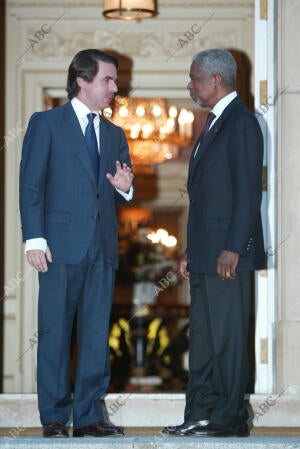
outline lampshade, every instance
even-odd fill
[[[156,0],[104,0],[103,13],[104,16],[111,19],[134,20],[138,20],[153,17],[156,13]]]

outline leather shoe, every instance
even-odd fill
[[[65,438],[69,436],[64,423],[62,422],[52,422],[54,423],[49,423],[43,426],[43,437],[50,438]]]
[[[111,424],[107,423],[103,421],[99,421],[90,425],[78,428],[73,429],[73,437],[82,437],[87,436],[98,437],[115,436],[119,436],[124,435],[124,433],[122,429]]]
[[[169,435],[183,436],[186,435],[195,428],[202,427],[204,428],[210,422],[207,420],[201,420],[199,421],[187,421],[180,425],[171,427],[165,427],[162,429],[162,433]]]
[[[238,426],[225,426],[215,425],[210,423],[206,426],[199,426],[195,427],[189,431],[188,435],[191,435],[207,437],[209,436],[214,437],[228,437],[232,436],[243,437],[248,437],[250,433],[247,423],[244,423]]]

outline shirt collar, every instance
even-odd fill
[[[96,114],[96,117],[99,117],[99,111],[92,111],[81,101],[76,97],[73,97],[71,101],[72,106],[78,118],[82,118],[85,117],[86,119],[87,114],[91,113],[92,112]]]
[[[235,90],[224,97],[220,100],[216,104],[211,111],[211,112],[215,114],[217,120],[218,117],[219,118],[225,109],[233,100],[233,99],[237,97],[237,93]]]

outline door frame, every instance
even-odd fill
[[[277,168],[276,163],[277,159],[276,110],[276,101],[279,95],[276,91],[275,51],[275,0],[267,0],[265,15],[263,10],[264,0],[255,0],[255,27],[254,31],[255,47],[255,70],[254,83],[255,109],[264,137],[264,166],[262,212],[265,243],[265,247],[267,255],[267,269],[255,273],[255,312],[256,316],[255,333],[256,378],[255,383],[255,393],[273,393],[276,385],[275,334],[275,323],[277,319],[277,236],[277,191],[276,186]]]

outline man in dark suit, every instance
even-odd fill
[[[73,405],[73,436],[102,436],[122,434],[122,430],[104,421],[100,400],[108,387],[110,374],[108,338],[110,313],[118,255],[116,203],[131,200],[133,193],[129,153],[124,131],[99,115],[99,110],[108,106],[117,91],[117,77],[118,61],[113,57],[98,50],[81,50],[73,59],[69,67],[67,87],[69,102],[62,106],[43,112],[33,114],[24,139],[20,172],[20,207],[23,236],[28,262],[39,271],[38,340],[38,358],[37,381],[39,410],[45,437],[68,437],[66,426]],[[70,343],[75,312],[77,316],[78,357],[73,401],[70,390]]]
[[[248,413],[243,403],[248,381],[247,339],[250,301],[250,272],[265,267],[265,260],[260,210],[262,193],[263,138],[259,125],[254,115],[246,108],[235,91],[236,73],[236,64],[232,54],[225,50],[213,49],[198,53],[194,58],[190,70],[190,80],[187,87],[195,103],[210,110],[207,121],[191,155],[187,186],[190,201],[187,234],[187,255],[181,262],[181,272],[184,279],[189,279],[191,296],[190,317],[190,352],[189,364],[190,376],[186,393],[186,402],[184,424],[164,428],[164,433],[176,435],[221,436],[249,436]]]

